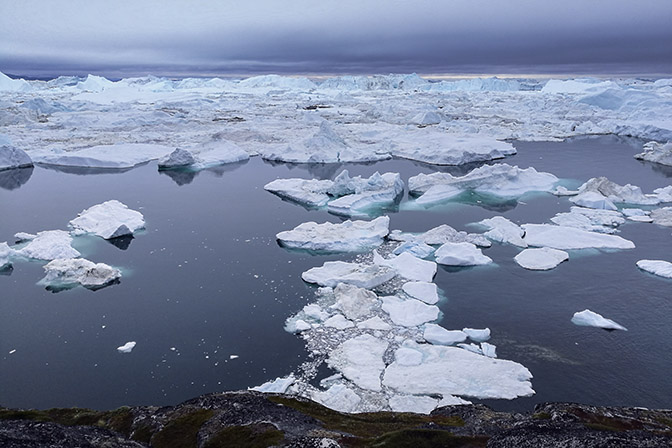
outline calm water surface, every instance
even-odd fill
[[[77,238],[75,245],[87,258],[123,269],[122,283],[94,292],[80,288],[53,294],[35,283],[43,276],[42,263],[17,262],[0,280],[0,405],[10,407],[84,406],[101,409],[140,404],[174,404],[203,393],[247,388],[292,371],[307,358],[300,339],[283,331],[283,321],[313,299],[313,288],[300,281],[300,273],[327,260],[348,258],[285,251],[276,244],[275,234],[306,221],[341,221],[323,210],[308,210],[264,192],[262,185],[278,177],[332,178],[344,167],[273,165],[254,157],[249,162],[191,175],[183,173],[159,174],[154,163],[121,173],[103,174],[58,171],[42,168],[0,173],[0,241],[13,241],[13,233],[64,228],[83,208],[114,198],[145,214],[148,229],[118,247],[96,237]],[[643,258],[671,259],[671,229],[646,224],[626,223],[619,234],[635,242],[637,249],[617,252],[573,251],[570,261],[549,272],[531,272],[518,267],[513,260],[519,249],[495,244],[485,252],[497,265],[467,269],[440,269],[435,281],[448,298],[440,304],[445,328],[490,327],[499,357],[520,362],[532,371],[535,397],[486,403],[498,408],[527,410],[541,401],[577,401],[594,404],[672,407],[672,330],[672,282],[639,272],[634,263]],[[672,183],[672,170],[635,160],[631,156],[641,150],[641,142],[602,137],[558,143],[515,143],[519,153],[505,162],[554,173],[572,187],[596,175],[641,186],[646,192]],[[445,222],[461,230],[479,231],[468,224],[500,214],[516,222],[543,222],[571,205],[566,198],[537,194],[515,201],[496,204],[453,203],[425,210],[411,210],[403,200],[398,211],[390,212],[392,230],[423,231]],[[348,165],[351,175],[397,170],[404,178],[438,168],[394,159],[370,165]],[[573,326],[571,315],[587,307],[628,327],[628,333]],[[131,354],[118,354],[115,348],[130,340],[138,342]],[[465,169],[443,168],[457,174]]]

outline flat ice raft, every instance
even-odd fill
[[[596,327],[608,330],[622,330],[627,331],[627,329],[614,321],[610,319],[605,318],[601,315],[590,310],[585,310],[574,314],[571,320],[575,325],[582,326],[589,326]]]
[[[34,162],[51,165],[71,167],[94,168],[121,169],[131,168],[137,165],[161,158],[171,153],[175,149],[167,146],[152,144],[123,143],[112,145],[100,145],[72,151],[54,150],[56,149],[32,151],[30,155]]]
[[[561,250],[568,250],[592,248],[603,249],[631,249],[635,247],[633,242],[618,236],[598,233],[582,230],[577,228],[544,224],[524,224],[522,227],[525,231],[524,241],[530,246],[543,247],[548,247]]]
[[[658,276],[666,278],[672,278],[672,263],[662,260],[641,260],[637,262],[638,268],[645,271]]]
[[[339,224],[327,222],[320,224],[309,222],[301,224],[292,230],[280,232],[276,236],[281,245],[287,248],[331,252],[356,252],[379,246],[383,242],[383,238],[389,233],[389,217],[382,216],[371,221],[353,221],[349,220]]]
[[[103,263],[94,263],[85,259],[78,258],[76,259],[57,259],[50,262],[44,266],[46,275],[39,283],[54,288],[68,288],[73,287],[79,284],[89,289],[95,290],[100,289],[113,283],[119,280],[121,276],[121,272],[117,269]]]
[[[93,206],[81,212],[78,217],[70,221],[70,225],[73,229],[73,233],[77,234],[90,233],[97,235],[105,239],[110,239],[122,236],[131,235],[136,231],[144,227],[145,223],[143,215],[139,212],[130,209],[122,203],[116,200],[112,200]]]

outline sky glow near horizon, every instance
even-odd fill
[[[70,73],[124,74],[129,73],[375,73],[398,72],[439,73],[591,72],[672,73],[672,0],[645,0],[641,1],[607,0],[551,2],[526,0],[496,1],[487,0],[341,1],[296,0],[292,1],[253,0],[238,2],[152,0],[138,1],[26,0],[22,1],[0,0],[0,71],[19,74]]]

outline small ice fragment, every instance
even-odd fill
[[[355,325],[353,322],[347,319],[341,314],[336,314],[325,321],[324,324],[327,327],[335,328],[336,329],[341,330],[354,327]]]
[[[411,297],[431,305],[436,304],[439,300],[437,284],[426,282],[407,282],[402,286],[402,290]]]
[[[622,330],[627,331],[627,329],[619,324],[610,319],[605,318],[599,314],[587,309],[586,310],[575,313],[571,320],[575,325],[584,326],[591,326],[611,330]]]
[[[15,349],[13,349],[9,351],[9,353],[10,355],[16,352],[17,350]]]
[[[255,387],[249,388],[249,390],[267,393],[285,393],[290,386],[296,381],[296,378],[291,374],[286,377],[279,377],[272,381],[267,382]]]
[[[439,345],[454,345],[465,341],[468,337],[465,332],[458,330],[448,330],[436,324],[427,323],[424,328],[423,336],[426,341],[432,344]]]
[[[130,353],[136,345],[136,341],[130,341],[119,347],[116,349],[121,353]]]
[[[655,275],[662,277],[668,278],[672,278],[672,263],[662,260],[640,260],[635,264],[641,269]]]
[[[420,259],[407,252],[389,259],[385,259],[379,255],[377,251],[374,251],[374,258],[373,260],[375,264],[392,268],[401,276],[407,279],[418,281],[431,282],[437,271],[437,266],[435,262]]]
[[[497,357],[496,352],[496,346],[488,343],[487,342],[483,342],[480,344],[483,355],[491,358],[495,358]]]
[[[525,249],[514,257],[516,263],[526,269],[533,270],[549,270],[555,268],[561,263],[569,259],[569,254],[565,251],[544,247],[543,248]]]
[[[491,333],[489,328],[481,329],[463,328],[463,332],[467,334],[467,335],[472,341],[479,342],[484,342],[490,339]]]
[[[239,358],[239,355],[233,354],[229,356],[230,361],[231,360]]]
[[[415,327],[427,322],[433,321],[438,318],[440,310],[434,305],[428,305],[420,301],[413,299],[403,300],[395,296],[391,296],[382,298],[383,304],[382,309],[388,313],[391,319],[395,324],[407,327]]]
[[[492,263],[492,259],[482,254],[482,251],[474,245],[466,242],[460,243],[444,243],[435,253],[436,261],[440,264],[454,266],[467,266],[484,265]]]

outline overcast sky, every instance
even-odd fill
[[[385,0],[249,0],[243,1],[207,0],[0,0],[0,72],[27,75],[80,74],[95,73],[109,76],[152,73],[156,74],[343,73],[557,73],[672,73],[672,0]]]

